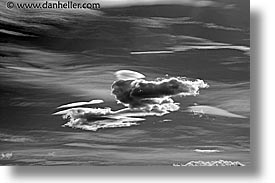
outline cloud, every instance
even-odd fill
[[[133,108],[144,108],[148,109],[158,105],[163,104],[173,103],[171,97],[176,96],[185,96],[192,95],[194,96],[199,94],[199,88],[206,88],[209,86],[202,80],[198,79],[194,81],[189,80],[184,77],[172,77],[170,78],[160,78],[156,80],[148,81],[144,79],[128,80],[118,80],[113,83],[112,88],[112,94],[116,97],[117,101],[123,104],[128,107]]]
[[[131,80],[144,78],[146,77],[142,74],[134,71],[126,70],[119,70],[121,71],[117,71],[115,74],[115,76],[116,76],[118,80]]]
[[[64,108],[75,107],[86,105],[97,104],[103,103],[105,101],[97,99],[96,100],[92,100],[88,102],[78,102],[66,104],[58,107],[58,109]]]
[[[211,161],[205,161],[199,160],[197,161],[191,161],[185,164],[177,163],[178,164],[173,164],[173,166],[244,166],[246,165],[238,161],[221,160]]]
[[[83,123],[79,123],[75,124],[74,122],[70,121],[62,126],[66,127],[77,128],[79,129],[92,131],[96,131],[99,129],[110,128],[127,127],[135,125],[140,125],[136,122],[145,120],[146,119],[138,118],[127,118],[123,119],[120,119],[116,120],[110,119],[102,120],[98,120],[94,122]]]
[[[214,149],[195,149],[194,152],[203,153],[213,153],[222,152],[220,150]]]
[[[101,100],[92,100],[89,102],[78,102],[60,106],[58,109],[72,107],[68,109],[56,112],[52,115],[61,115],[65,119],[69,119],[69,121],[62,126],[87,130],[95,131],[102,128],[127,127],[140,124],[136,122],[145,121],[147,116],[161,116],[180,109],[179,103],[174,102],[172,97],[177,96],[185,96],[192,95],[194,96],[199,94],[199,89],[209,87],[204,81],[199,79],[192,81],[184,77],[159,78],[155,80],[150,81],[143,79],[146,77],[142,74],[134,71],[124,70],[120,70],[115,73],[118,80],[112,84],[112,93],[118,102],[123,104],[126,108],[120,110],[114,111],[109,107],[105,108],[96,108],[78,107],[84,105],[101,103]]]
[[[146,120],[144,118],[130,117],[132,114],[127,111],[123,110],[118,111],[114,112],[109,108],[83,108],[79,107],[77,108],[73,108],[57,112],[52,115],[61,115],[65,119],[69,119],[69,121],[62,126],[64,127],[68,127],[75,128],[92,131],[97,131],[98,129],[109,128],[124,127],[128,127],[134,125],[138,125],[138,123],[137,122]],[[141,115],[141,111],[140,113],[136,113],[138,117],[139,116],[145,116],[146,114]]]
[[[248,118],[246,117],[241,115],[235,114],[219,108],[210,106],[200,105],[198,106],[192,106],[188,107],[187,111],[185,112],[193,112],[195,114],[199,114],[199,115],[203,114],[208,115],[223,116],[223,117],[240,118]]]

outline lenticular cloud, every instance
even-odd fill
[[[54,115],[61,115],[66,119],[70,120],[64,125],[69,127],[95,131],[101,128],[105,128],[126,127],[134,125],[138,125],[138,121],[144,121],[146,116],[162,116],[171,112],[179,110],[180,106],[172,98],[176,96],[195,96],[199,94],[199,88],[206,88],[209,86],[202,80],[190,80],[184,77],[158,78],[155,80],[146,80],[144,75],[135,71],[121,70],[115,73],[117,80],[111,85],[111,92],[119,103],[125,106],[123,110],[114,111],[110,108],[99,108],[77,107],[80,106],[101,103],[104,101],[100,100],[93,100],[89,102],[79,102],[60,106],[58,109],[63,108],[68,108],[68,109],[54,113]]]

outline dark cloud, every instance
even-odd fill
[[[183,96],[190,95],[197,95],[199,92],[199,88],[205,88],[209,86],[201,80],[191,81],[183,77],[173,77],[168,79],[166,78],[159,79],[155,81],[148,81],[143,79],[131,80],[119,80],[114,82],[112,86],[112,94],[115,95],[116,99],[120,102],[131,108],[144,107],[151,104],[158,104],[171,102],[171,100],[168,100],[170,97],[179,95]]]

